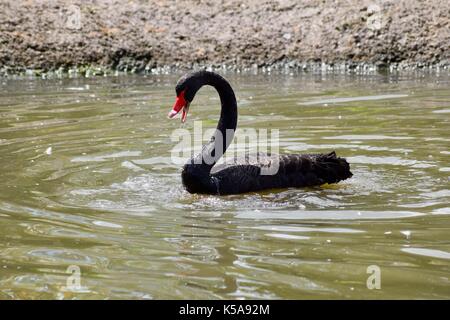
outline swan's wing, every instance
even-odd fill
[[[326,183],[334,183],[348,178],[352,176],[349,165],[345,159],[337,157],[334,151],[327,154],[298,154],[280,155],[279,170],[278,174],[284,176],[289,176],[302,175],[307,180],[310,185]]]
[[[313,158],[307,155],[285,155],[281,156],[277,155],[261,154],[247,155],[243,157],[227,161],[223,164],[215,166],[212,175],[214,181],[217,181],[217,192],[220,194],[233,194],[275,188],[280,188],[298,186],[305,186],[311,184],[320,184],[323,182],[313,173],[312,166]]]
[[[245,156],[234,159],[227,159],[225,163],[214,166],[211,173],[224,178],[227,176],[240,177],[237,181],[244,179],[253,179],[257,176],[267,176],[262,180],[274,181],[279,178],[289,178],[291,181],[293,177],[300,181],[299,184],[303,183],[310,185],[326,183],[334,183],[348,178],[352,176],[349,165],[345,159],[337,157],[334,151],[327,154],[293,154],[283,155],[258,153],[256,154],[246,154]]]
[[[275,154],[274,155],[263,153],[257,153],[253,154],[246,154],[240,157],[229,158],[225,157],[222,163],[217,164],[212,168],[211,173],[213,174],[223,170],[228,169],[234,167],[240,167],[247,166],[261,168],[267,168],[280,160],[279,155]],[[255,169],[251,169],[252,171]]]
[[[216,173],[222,170],[238,166],[242,168],[242,166],[254,166],[263,169],[267,169],[272,167],[277,169],[280,174],[290,174],[300,172],[306,172],[311,171],[315,164],[320,163],[323,158],[327,155],[319,154],[290,154],[284,155],[260,153],[256,153],[254,154],[246,154],[243,156],[235,158],[225,158],[224,162],[214,166],[211,173]],[[334,152],[329,155],[335,157]]]

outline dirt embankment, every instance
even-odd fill
[[[343,63],[385,66],[394,64],[401,67],[440,66],[449,66],[450,50],[450,2],[446,0],[372,0],[339,0],[269,1],[265,0],[179,1],[151,0],[147,1],[95,0],[78,1],[74,0],[1,0],[0,5],[0,69],[16,72],[26,69],[54,70],[60,68],[67,69],[75,66],[92,65],[115,69],[141,71],[168,65],[173,66],[188,67],[193,64],[216,65],[224,64],[238,67],[278,65],[298,66],[311,63],[339,64]]]

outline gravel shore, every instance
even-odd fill
[[[359,65],[405,68],[438,67],[447,68],[450,64],[450,2],[446,0],[417,1],[413,0],[360,1],[356,0],[262,1],[258,0],[238,1],[233,0],[211,1],[167,1],[159,0],[139,1],[99,0],[76,1],[36,0],[1,0],[0,5],[0,69],[5,73],[19,73],[29,69],[46,71],[53,70],[68,70],[74,67],[93,66],[115,70],[125,70],[139,72],[165,66],[188,67],[199,65],[246,67],[254,68],[281,65],[295,68],[313,64],[342,65],[346,66]]]

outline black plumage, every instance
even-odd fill
[[[228,139],[222,139],[218,137],[226,137],[225,131],[234,133],[237,125],[237,105],[235,95],[229,83],[221,76],[213,72],[201,71],[185,75],[179,81],[176,87],[177,96],[183,91],[188,105],[193,99],[197,91],[204,85],[211,85],[218,91],[221,101],[221,114],[217,128],[210,142],[204,145],[201,153],[192,158],[183,166],[182,175],[182,182],[187,191],[191,193],[220,194],[237,194],[274,188],[303,187],[315,186],[327,183],[336,183],[352,176],[349,165],[345,159],[337,157],[334,151],[327,154],[304,154],[274,155],[258,153],[252,156],[248,155],[223,165],[216,165],[217,161],[221,158],[231,142],[232,138],[228,134]],[[272,168],[278,169],[269,174],[263,174]]]

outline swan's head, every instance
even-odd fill
[[[176,86],[176,100],[171,111],[169,112],[168,117],[172,118],[176,115],[182,110],[182,114],[181,121],[185,122],[189,110],[189,106],[193,99],[195,95],[202,85],[203,76],[204,76],[203,72],[192,72],[194,73],[189,73],[180,78]]]

